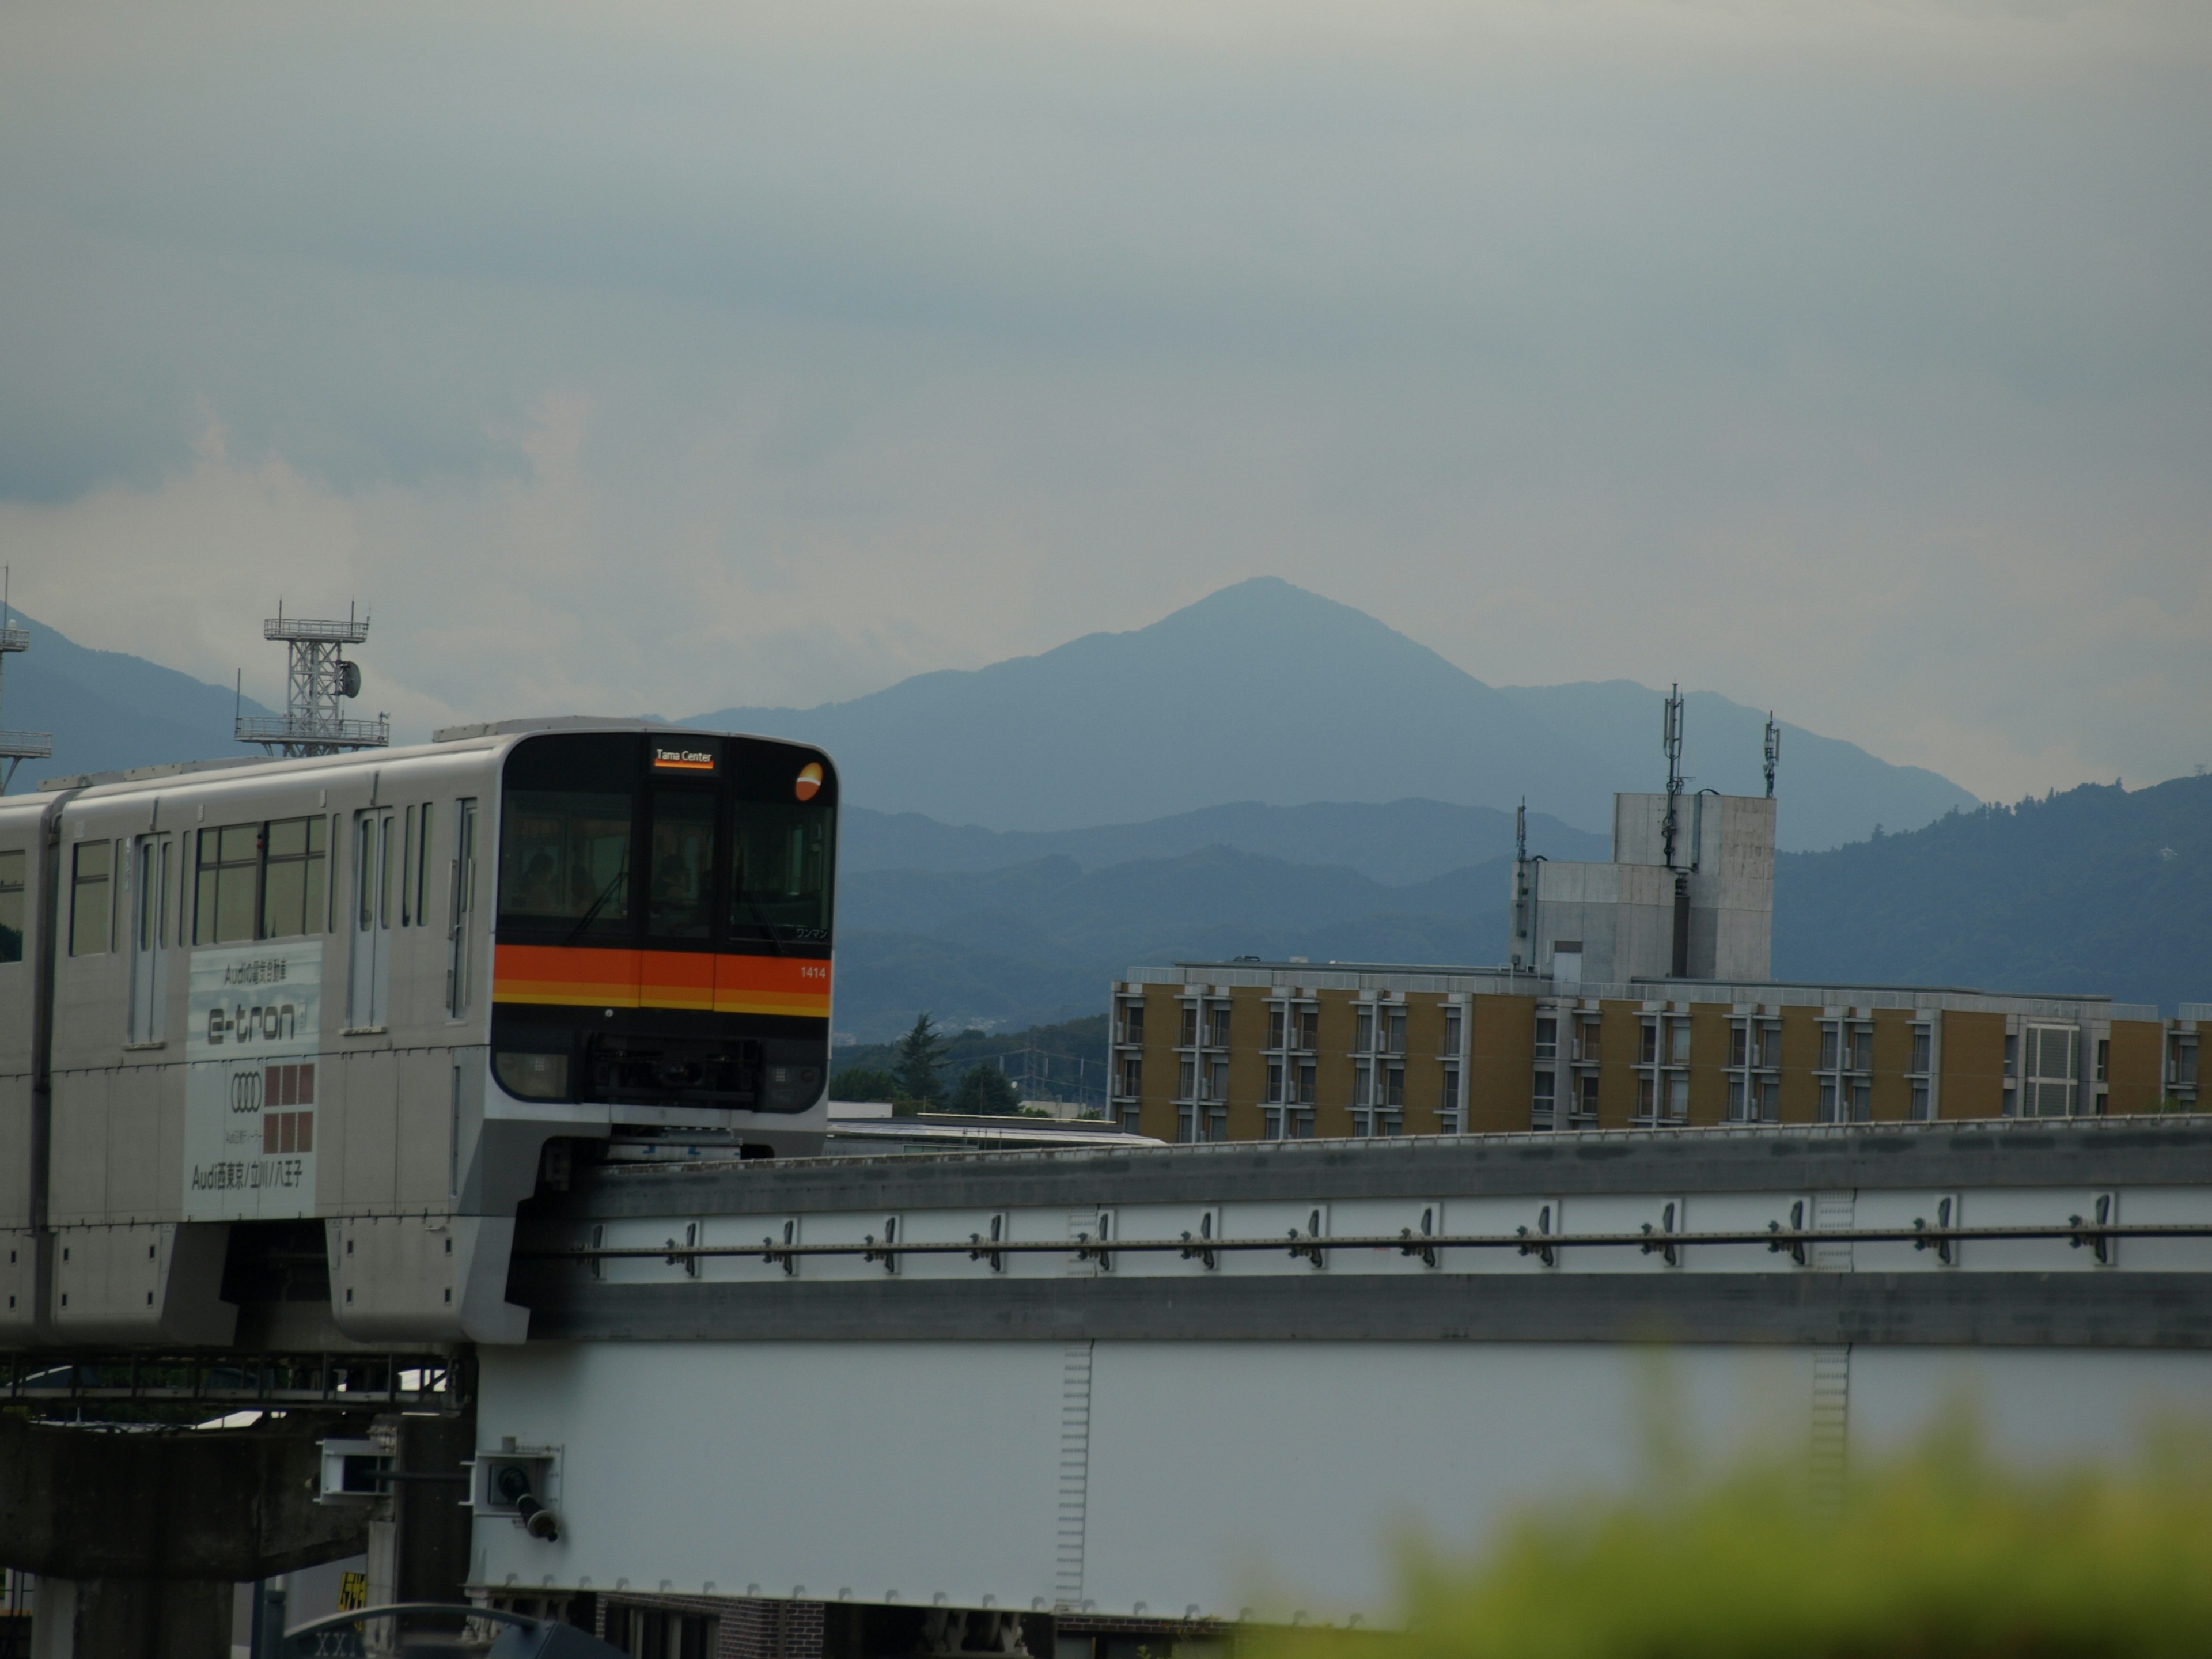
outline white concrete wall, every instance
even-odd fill
[[[504,1516],[477,1520],[476,1582],[1030,1609],[1076,1601],[1099,1612],[1159,1617],[1391,1617],[1395,1540],[1411,1529],[1447,1543],[1475,1541],[1527,1504],[1635,1481],[1654,1422],[1685,1422],[1709,1451],[1807,1444],[1814,1350],[1802,1347],[1632,1348],[1596,1345],[1399,1343],[609,1343],[483,1351],[481,1444],[557,1447],[562,1538],[538,1543]],[[1849,1352],[1849,1431],[1853,1446],[1895,1444],[1961,1396],[1984,1406],[2001,1450],[2028,1461],[2124,1454],[2139,1426],[2159,1411],[2212,1397],[2212,1354],[2130,1351],[1859,1349]]]

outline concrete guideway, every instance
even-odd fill
[[[568,1589],[1177,1620],[1391,1615],[1388,1537],[1401,1525],[1466,1539],[1529,1500],[1631,1480],[1655,1411],[1717,1453],[1756,1443],[1806,1449],[1816,1479],[1838,1480],[1850,1450],[1911,1435],[1956,1393],[1980,1401],[2000,1447],[2031,1458],[2114,1454],[2150,1413],[2212,1396],[2212,1125],[2154,1120],[1879,1130],[1745,1131],[1164,1148],[1129,1152],[598,1169],[525,1213],[509,1298],[532,1308],[532,1342],[482,1352],[479,1443],[538,1456],[563,1516],[556,1542],[480,1508],[471,1577],[489,1590]]]

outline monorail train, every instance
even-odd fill
[[[312,1349],[336,1341],[520,1341],[528,1315],[504,1300],[515,1206],[562,1170],[574,1140],[660,1134],[721,1139],[744,1157],[814,1152],[826,1131],[838,781],[828,756],[803,744],[623,722],[560,719],[450,728],[425,746],[301,759],[222,761],[63,781],[0,804],[0,1346],[168,1343]],[[239,1329],[241,1301],[268,1329]]]

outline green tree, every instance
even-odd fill
[[[922,1103],[936,1102],[945,1092],[939,1073],[944,1064],[946,1042],[927,1010],[919,1013],[914,1025],[896,1044],[892,1073],[899,1095],[908,1100]]]
[[[851,1102],[895,1103],[898,1094],[898,1080],[890,1070],[879,1066],[854,1066],[835,1072],[831,1079],[830,1092],[831,1099]]]
[[[954,1112],[982,1115],[1018,1115],[1021,1109],[1018,1094],[1010,1079],[996,1066],[986,1063],[971,1066],[961,1076],[951,1098],[950,1109]]]

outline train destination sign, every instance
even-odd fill
[[[309,939],[197,949],[191,956],[187,1034],[184,1214],[191,1219],[258,1219],[308,1216],[314,1213],[317,1109],[321,1074],[321,939]]]
[[[693,738],[674,743],[653,738],[650,744],[652,767],[655,771],[690,773],[703,775],[714,775],[719,769],[720,746]]]

